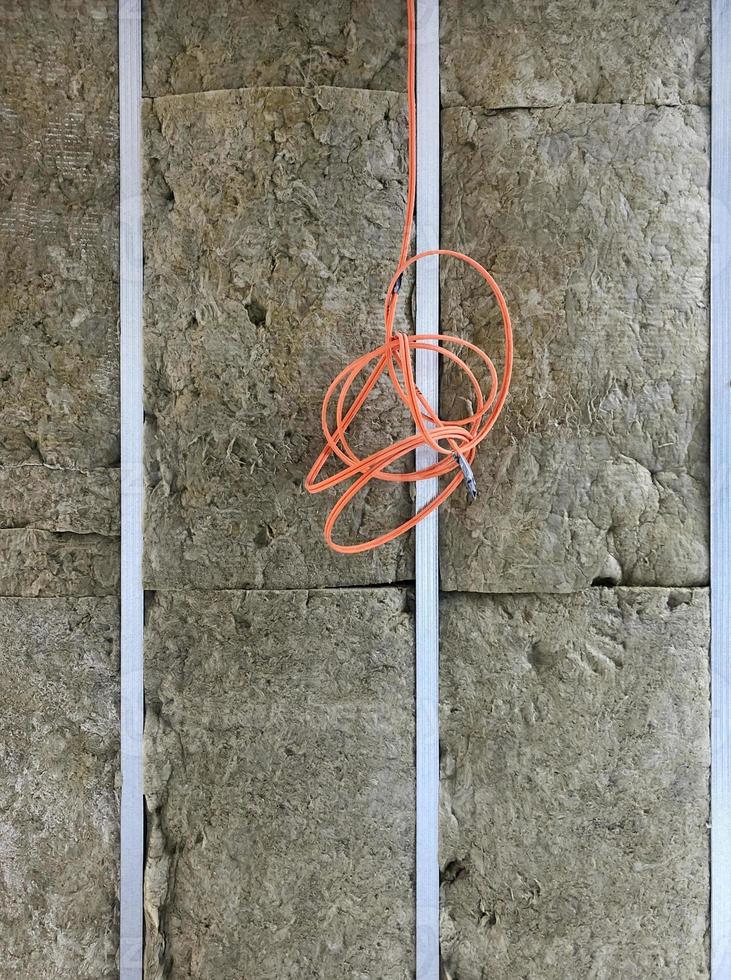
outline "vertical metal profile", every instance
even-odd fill
[[[731,355],[731,0],[713,0],[712,51],[711,178],[711,605],[712,630],[711,651],[712,694],[711,859],[711,973],[713,980],[731,980]]]
[[[120,414],[121,438],[121,779],[120,916],[120,979],[141,980],[143,939],[143,858],[144,842],[142,747],[143,716],[143,597],[142,574],[143,490],[143,448],[142,254],[141,159],[141,0],[119,0],[119,34],[120,256]]]
[[[436,510],[416,526],[416,980],[439,980],[439,870],[438,847],[439,769],[439,609],[438,514]],[[440,162],[439,20],[439,0],[417,0],[417,49],[416,72],[417,110],[417,161],[416,208],[417,252],[439,248]],[[416,334],[439,332],[439,256],[433,256],[416,264]],[[439,356],[432,352],[416,350],[416,382],[429,403],[438,411],[439,381]],[[416,509],[421,509],[438,494],[438,479],[416,482]],[[416,467],[421,470],[437,461],[433,449],[421,447],[416,454]]]

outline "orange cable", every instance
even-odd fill
[[[345,554],[359,554],[391,541],[410,530],[445,501],[464,479],[470,488],[471,466],[477,447],[489,433],[502,409],[509,390],[513,357],[512,329],[506,302],[495,280],[481,264],[463,253],[449,249],[430,250],[408,257],[415,205],[416,137],[415,55],[416,43],[414,0],[407,0],[408,32],[407,86],[409,133],[408,193],[399,262],[388,288],[384,305],[385,343],[354,360],[335,377],[324,397],[320,418],[326,444],[305,480],[305,489],[314,494],[353,479],[329,513],[324,526],[325,539],[332,550]],[[449,256],[466,263],[482,276],[498,303],[504,329],[505,363],[501,382],[493,362],[485,352],[468,341],[446,334],[408,334],[392,331],[404,271],[420,260],[433,255]],[[338,544],[333,539],[334,525],[348,504],[370,481],[413,482],[456,472],[456,474],[431,502],[402,524],[368,541],[353,545]],[[373,388],[386,370],[399,399],[406,405],[414,421],[417,432],[361,459],[347,441],[347,431]],[[457,421],[442,421],[416,386],[411,353],[418,349],[431,351],[453,362],[464,372],[474,391],[477,407],[475,413]],[[428,468],[407,472],[389,472],[388,467],[420,446],[429,446],[443,458]],[[490,378],[489,391],[485,394],[472,370],[461,357],[441,344],[470,349],[484,363]],[[317,480],[329,458],[336,457],[344,464],[335,475]],[[367,378],[348,409],[344,407],[356,379],[368,370]],[[335,399],[335,428],[329,426],[331,402]]]

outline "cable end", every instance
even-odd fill
[[[464,478],[466,490],[471,503],[475,501],[478,494],[476,481],[471,467],[465,456],[455,451],[454,456],[458,463]]]

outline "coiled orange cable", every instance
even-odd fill
[[[415,203],[416,139],[416,110],[415,77],[416,36],[414,0],[407,0],[408,36],[407,82],[409,137],[408,195],[399,262],[388,288],[384,305],[385,343],[356,359],[339,373],[324,395],[321,416],[325,445],[305,480],[305,489],[314,494],[353,480],[329,513],[324,526],[325,541],[334,551],[345,554],[357,554],[381,546],[410,530],[445,501],[463,480],[468,481],[476,449],[493,427],[505,403],[511,379],[513,347],[510,317],[503,295],[489,272],[473,258],[448,248],[427,251],[408,257]],[[466,263],[482,276],[496,299],[502,318],[505,346],[504,370],[500,382],[492,359],[476,345],[457,337],[439,333],[411,335],[392,331],[403,275],[410,266],[431,255],[448,256]],[[370,481],[412,482],[456,472],[454,477],[427,506],[395,528],[360,544],[339,544],[333,540],[334,525],[346,507]],[[417,432],[367,456],[359,458],[348,442],[347,431],[378,380],[386,370],[396,393],[410,411]],[[455,363],[466,375],[474,392],[477,407],[475,413],[457,421],[442,421],[416,386],[411,353],[418,349],[431,351]],[[421,446],[429,446],[443,458],[428,468],[402,473],[387,470],[392,464]],[[485,394],[473,371],[449,346],[469,349],[484,363],[490,378],[490,388]],[[335,475],[317,480],[329,458],[336,457],[344,464]],[[344,405],[357,378],[368,371],[365,381],[347,411]],[[331,400],[335,399],[335,428],[329,428]]]

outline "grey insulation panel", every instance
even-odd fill
[[[3,45],[0,79],[0,250],[4,258],[0,280],[0,331],[4,340],[0,373],[0,550],[5,568],[3,593],[57,595],[109,591],[108,567],[118,546],[119,481],[117,311],[118,166],[117,161],[117,4],[111,0],[43,2],[0,4]],[[100,561],[99,582],[80,566],[80,553],[93,551]]]
[[[403,89],[405,72],[405,4],[338,1],[321,4],[304,4],[286,0],[268,0],[264,3],[241,3],[236,0],[186,0],[172,5],[164,0],[150,0],[143,10],[144,91],[149,96],[268,85],[306,86],[329,85],[345,88]]]
[[[536,107],[570,103],[629,103],[667,105],[709,103],[710,73],[710,0],[646,0],[598,0],[588,3],[572,0],[515,2],[502,0],[443,0],[441,7],[442,53],[442,96],[444,106],[465,105],[489,108]]]
[[[399,252],[405,194],[406,134],[404,99],[389,93],[321,89],[313,93],[281,88],[159,98],[146,105],[145,311],[147,504],[146,509],[146,585],[151,588],[206,588],[334,586],[396,581],[413,575],[412,546],[408,537],[360,557],[337,555],[326,547],[321,527],[336,494],[308,495],[302,482],[324,443],[320,423],[321,400],[332,379],[351,359],[383,343],[382,298]],[[359,497],[335,530],[340,541],[360,542],[408,518],[413,504],[403,484],[377,485]],[[353,432],[353,445],[365,453],[412,432],[412,421],[386,381],[379,384]],[[409,282],[405,283],[397,325],[409,330]]]
[[[0,599],[0,670],[4,679],[0,724],[3,734],[0,806],[3,816],[0,892],[0,975],[21,980],[98,980],[117,976],[117,895],[119,832],[117,789],[119,736],[119,659],[117,599],[112,598]]]
[[[707,980],[709,973],[708,926],[709,710],[709,607],[707,590],[595,589],[570,596],[446,596],[442,604],[442,950],[451,975],[460,978],[498,977],[502,980],[576,980],[614,978]]]
[[[696,585],[708,582],[708,391],[709,121],[706,109],[583,105],[544,110],[495,113],[464,108],[443,110],[443,244],[463,249],[490,268],[506,295],[513,321],[516,353],[512,388],[502,417],[479,451],[474,467],[480,497],[469,507],[463,494],[455,495],[441,522],[442,583],[448,590],[566,592],[592,584]],[[442,329],[471,339],[502,360],[502,345],[494,301],[474,272],[443,263]],[[442,376],[442,415],[463,417],[468,392],[451,368]]]
[[[414,810],[413,741],[413,626],[402,590],[381,589],[277,592],[158,593],[150,607],[146,638],[146,793],[149,837],[145,887],[147,927],[145,975],[151,978],[216,977],[225,980],[311,976],[323,978],[372,977],[406,980],[412,975]]]

